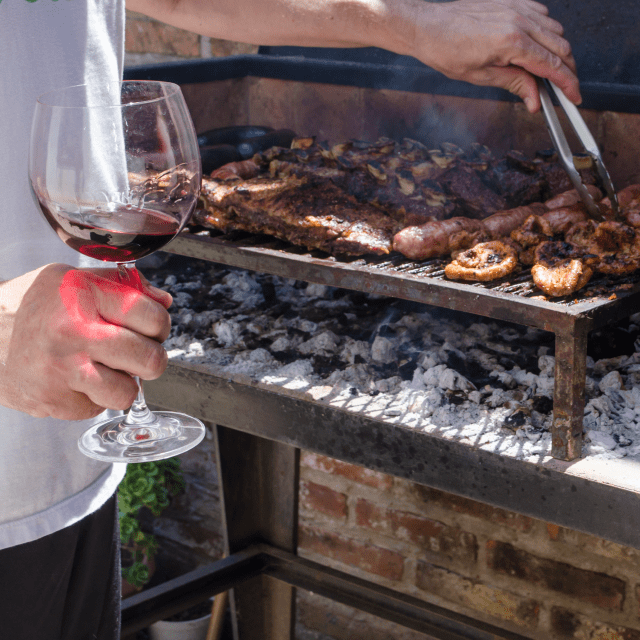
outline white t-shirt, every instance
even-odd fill
[[[51,262],[61,262],[78,266],[87,264],[87,260],[64,245],[45,221],[33,201],[28,184],[27,162],[32,113],[38,96],[50,90],[72,85],[121,79],[124,53],[124,0],[1,0],[0,5],[0,38],[3,62],[0,66],[0,231],[0,280],[7,280]],[[95,461],[81,454],[76,440],[90,422],[68,422],[51,419],[37,419],[0,406],[0,549],[34,540],[70,525],[96,510],[113,494],[124,473],[125,464],[112,465]]]

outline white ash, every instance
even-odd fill
[[[220,375],[241,374],[263,384],[284,387],[308,394],[311,399],[519,459],[539,461],[551,454],[550,430],[554,380],[553,334],[420,305],[199,262],[175,262],[145,273],[153,283],[174,295],[172,332],[165,344],[171,360],[201,364]],[[587,359],[587,373],[583,455],[614,458],[640,454],[640,353],[633,338],[640,333],[640,313],[625,327],[627,354]]]

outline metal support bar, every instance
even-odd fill
[[[297,546],[298,508],[299,450],[291,446],[217,425],[216,430],[217,460],[221,493],[226,553],[231,555],[253,544],[264,542],[280,549],[295,553]],[[295,619],[295,590],[290,586],[264,576],[234,588],[230,603],[232,614],[234,640],[293,640]]]
[[[426,602],[417,598],[380,586],[376,584],[302,558],[273,549],[265,549],[266,559],[265,573],[303,589],[401,625],[429,635],[438,640],[526,640],[523,636]]]
[[[179,577],[124,599],[121,607],[122,623],[122,637],[134,633],[154,622],[168,617],[186,609],[212,596],[229,589],[261,574],[265,566],[265,557],[260,549],[248,549],[232,556],[204,566]]]
[[[571,330],[556,333],[555,348],[555,378],[552,435],[552,457],[568,461],[580,458],[581,453],[584,407],[585,401],[586,361],[588,330],[588,322],[576,320]]]
[[[295,586],[367,612],[400,625],[427,634],[438,640],[525,640],[524,636],[443,608],[299,557],[293,554],[262,544],[244,550],[225,559],[198,569],[188,574],[125,600],[123,606],[123,634],[131,633],[158,619],[165,617],[228,588],[230,580],[237,580],[245,584],[247,580],[260,574],[283,586]]]

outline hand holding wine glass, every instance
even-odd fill
[[[195,131],[179,87],[170,83],[130,81],[121,83],[110,83],[97,87],[82,85],[51,92],[39,98],[34,115],[30,148],[29,175],[33,193],[44,216],[62,241],[80,253],[99,260],[117,263],[126,305],[126,286],[141,291],[141,280],[132,262],[166,245],[185,225],[196,205],[200,189],[201,171]],[[106,461],[148,461],[169,457],[190,449],[202,440],[205,428],[198,419],[172,412],[149,412],[141,389],[128,414],[94,426],[81,437],[79,447],[86,455]]]

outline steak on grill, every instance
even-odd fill
[[[238,183],[233,181],[226,183],[204,180],[201,197],[205,203],[204,208],[197,211],[194,217],[196,223],[225,231],[242,230],[267,234],[312,249],[347,255],[362,255],[368,253],[382,255],[390,252],[394,233],[398,228],[397,223],[377,207],[361,203],[328,180],[314,180],[312,176],[283,178],[254,178]]]

